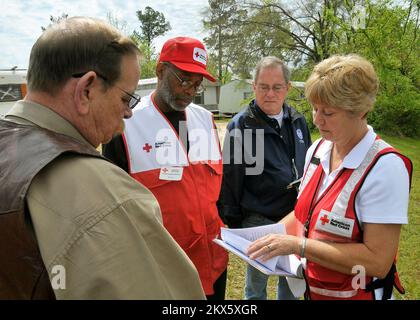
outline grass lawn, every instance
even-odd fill
[[[420,289],[419,285],[420,279],[420,269],[418,268],[420,264],[420,177],[419,167],[420,167],[420,139],[392,137],[385,135],[381,135],[382,138],[396,148],[402,153],[410,158],[413,163],[413,175],[410,195],[409,216],[409,224],[404,226],[402,230],[400,241],[398,262],[397,266],[399,271],[400,278],[406,291],[406,295],[399,295],[397,291],[397,299],[420,299]]]
[[[399,295],[396,290],[396,299],[420,299],[420,290],[419,286],[420,278],[420,271],[418,267],[420,264],[420,231],[419,227],[420,221],[420,174],[418,170],[420,163],[420,140],[411,138],[392,137],[385,135],[381,135],[382,138],[411,159],[414,167],[410,197],[409,216],[409,224],[403,227],[400,241],[398,263],[398,269],[402,283],[406,290],[406,295]],[[228,270],[228,279],[226,293],[226,299],[243,299],[243,291],[245,280],[245,273],[246,267],[245,263],[231,253]],[[275,277],[270,277],[268,288],[268,299],[275,299],[276,289],[276,284]],[[222,132],[227,122],[226,120],[217,120],[216,123],[221,135],[221,142],[223,138]],[[312,135],[313,141],[320,136],[317,132]]]

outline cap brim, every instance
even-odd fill
[[[212,82],[216,82],[216,80],[208,71],[203,68],[195,64],[178,62],[171,61],[170,63],[174,65],[178,68],[184,71],[193,73],[197,73],[201,74],[210,81]]]

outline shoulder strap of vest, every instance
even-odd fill
[[[0,149],[2,152],[0,159],[0,166],[2,173],[0,176],[0,194],[5,195],[10,194],[9,200],[0,202],[0,213],[11,212],[22,209],[27,190],[32,180],[36,175],[41,170],[54,159],[64,153],[82,154],[94,157],[103,158],[93,147],[82,143],[73,138],[41,128],[25,125],[21,125],[6,121],[0,121],[0,137],[8,137],[0,140]],[[14,182],[11,186],[10,181]]]
[[[311,159],[302,178],[302,182],[300,188],[300,192],[302,192],[312,177],[317,167],[319,166],[320,162],[320,158],[316,156],[320,146],[322,145],[325,140],[324,139],[320,139],[313,152],[311,156]]]
[[[336,215],[344,217],[345,215],[350,197],[356,186],[360,181],[370,170],[372,166],[371,165],[382,151],[386,149],[395,152],[395,150],[387,143],[381,139],[376,139],[367,153],[361,164],[352,173],[350,177],[341,191],[334,204],[332,210]]]
[[[73,138],[55,133],[38,127],[16,124],[12,122],[0,120],[0,193],[2,197],[0,204],[0,260],[2,264],[0,271],[0,299],[54,299],[55,296],[48,277],[31,223],[30,215],[25,204],[27,191],[34,177],[46,166],[57,157],[66,152],[78,153],[98,157],[102,157],[92,146],[86,145]]]
[[[393,263],[386,277],[382,279],[376,279],[368,284],[366,286],[365,292],[371,292],[377,289],[383,288],[383,294],[381,300],[390,300],[394,286],[400,294],[405,294],[405,290],[402,286],[400,282],[398,274],[395,263]]]
[[[314,150],[314,151],[311,158],[310,163],[315,164],[317,167],[320,163],[320,159],[321,158],[317,157],[317,151],[318,151],[320,146],[324,143],[325,139],[321,139],[318,143]]]

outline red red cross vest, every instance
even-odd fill
[[[377,137],[358,169],[343,169],[339,172],[334,180],[317,200],[317,195],[324,173],[316,154],[323,140],[316,147],[311,161],[304,174],[300,194],[295,209],[295,215],[300,225],[305,226],[299,232],[307,238],[337,242],[359,243],[363,241],[363,234],[355,210],[355,198],[369,172],[380,157],[386,154],[393,153],[400,157],[404,162],[411,178],[412,165],[409,159],[399,153],[387,143]],[[314,262],[307,261],[305,276],[307,284],[306,297],[312,299],[340,299],[369,300],[375,298],[373,290],[355,289],[352,282],[355,275],[349,275],[328,269]],[[401,293],[405,292],[399,282],[394,263],[387,278],[392,276],[392,282]],[[366,277],[365,284],[372,284],[372,277]],[[392,290],[392,286],[386,290]]]
[[[215,281],[227,267],[228,256],[226,251],[212,241],[220,234],[220,227],[224,226],[218,214],[216,203],[220,192],[223,166],[219,142],[212,115],[210,112],[199,106],[192,104],[186,108],[186,118],[189,146],[188,154],[177,133],[170,123],[155,105],[151,96],[141,99],[141,105],[134,112],[132,119],[126,122],[126,127],[123,137],[125,144],[129,170],[131,176],[151,190],[159,202],[165,227],[190,258],[197,269],[206,295],[214,294],[213,285]]]

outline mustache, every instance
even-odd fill
[[[193,98],[189,97],[180,96],[176,96],[175,98],[174,96],[174,100],[181,100],[191,103],[193,100]]]
[[[176,99],[189,100],[193,100],[193,97],[184,95],[175,95],[174,98]]]

